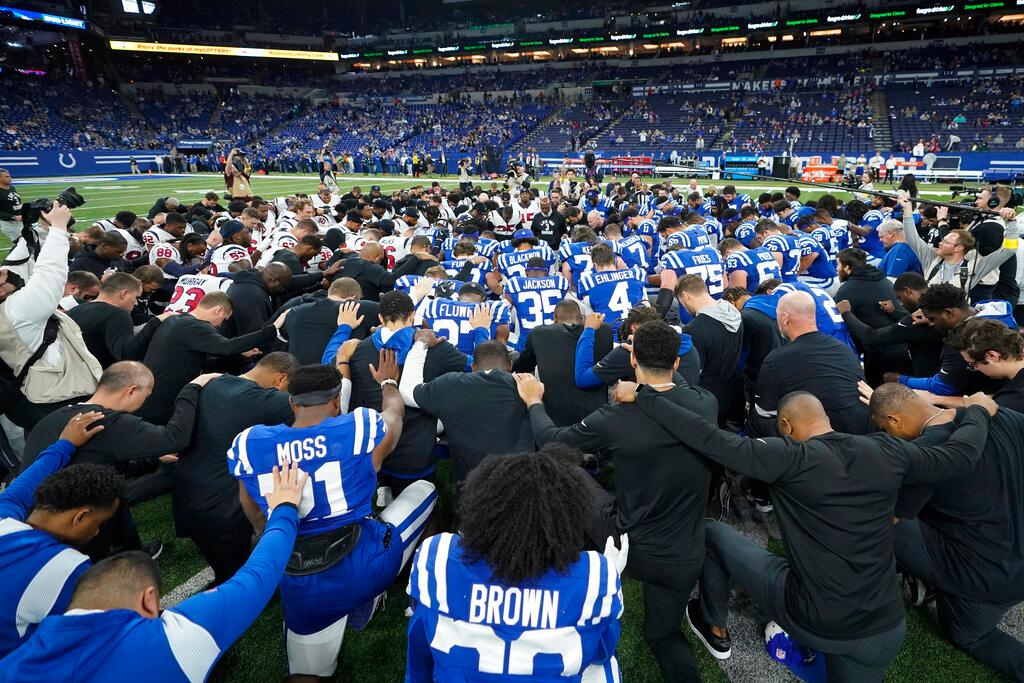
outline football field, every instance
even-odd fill
[[[38,183],[15,179],[17,189],[25,202],[41,197],[53,197],[72,184],[88,202],[74,213],[81,228],[97,219],[112,217],[118,210],[130,210],[144,216],[157,198],[176,195],[184,202],[198,201],[207,190],[223,191],[222,177],[213,173],[188,176],[116,176],[57,179]],[[335,680],[365,683],[391,683],[404,680],[406,609],[403,574],[390,592],[385,607],[362,632],[346,632]],[[938,634],[933,607],[925,610],[910,607],[907,611],[907,638],[887,680],[916,682],[995,681],[1004,679],[954,648]],[[143,540],[161,539],[166,546],[160,560],[165,608],[201,591],[212,576],[191,541],[175,538],[169,495],[133,507]],[[714,660],[691,638],[705,681],[751,682],[796,680],[765,655],[762,631],[766,618],[741,595],[733,598],[732,611],[733,657],[724,663]],[[253,625],[224,656],[210,680],[249,682],[278,681],[286,674],[281,606],[276,597]],[[642,635],[643,602],[639,583],[629,580],[624,583],[625,612],[618,654],[624,681],[646,682],[663,680]],[[774,519],[754,512],[742,501],[733,501],[733,515],[728,521],[775,552],[785,554]],[[317,176],[282,175],[252,178],[254,193],[268,199],[297,192],[316,193]],[[357,183],[366,192],[377,183],[384,193],[415,184],[429,184],[432,178],[339,176],[342,191]],[[453,509],[452,488],[447,478],[447,462],[439,466],[439,512],[445,529],[452,529]],[[736,180],[738,190],[754,196],[763,191],[781,190],[788,184],[777,179],[762,183]],[[949,200],[946,187],[920,184],[924,197]],[[1024,631],[1019,607],[1008,618],[1006,627],[1019,638]],[[840,189],[803,189],[802,198],[809,199]],[[456,177],[438,178],[445,187],[456,187]],[[10,247],[0,235],[0,257]],[[719,189],[729,181],[709,181]],[[491,181],[474,181],[488,187]],[[706,188],[709,180],[698,181]]]

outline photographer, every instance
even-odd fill
[[[231,196],[232,201],[239,200],[249,203],[253,198],[250,182],[251,169],[245,153],[236,148],[231,150],[225,162],[224,175],[225,184]]]
[[[12,184],[12,179],[8,170],[0,168],[0,231],[13,242],[20,236],[22,227],[20,217],[22,206],[21,198]]]
[[[12,422],[27,431],[46,415],[59,407],[94,391],[101,373],[100,364],[87,350],[80,330],[71,318],[57,310],[68,275],[68,226],[71,220],[70,208],[64,204],[68,198],[63,194],[50,210],[41,214],[41,223],[49,226],[49,236],[41,247],[33,274],[27,282],[9,270],[0,269],[0,361],[0,408]]]
[[[458,166],[459,188],[460,192],[467,194],[472,191],[472,182],[470,174],[471,170],[471,164],[468,158],[459,159]]]
[[[986,223],[992,223],[984,229],[1000,229],[1000,247],[983,256],[976,247],[976,240],[971,231],[960,229],[950,230],[940,241],[936,250],[919,236],[913,218],[913,211],[909,194],[900,191],[898,201],[903,213],[904,235],[907,243],[920,259],[926,281],[930,284],[950,283],[968,292],[971,303],[990,298],[999,277],[999,267],[1008,260],[1015,257],[1019,230],[1014,209],[1003,207],[998,217],[988,217],[978,222],[978,227]],[[946,227],[948,211],[947,207],[938,207],[937,212],[939,228]],[[1016,297],[1010,302],[1016,304]]]

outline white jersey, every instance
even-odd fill
[[[306,268],[306,273],[313,273],[321,271],[318,265],[330,259],[335,253],[328,247],[324,244],[318,254],[314,255],[309,261]]]
[[[231,280],[227,278],[201,274],[185,275],[178,278],[172,297],[165,310],[177,313],[192,313],[208,292],[225,291],[231,286]]]
[[[387,268],[390,270],[394,268],[396,262],[406,257],[409,253],[409,245],[412,238],[395,235],[388,235],[383,237],[378,241],[385,252],[387,263]]]
[[[274,254],[278,251],[284,249],[291,249],[298,241],[294,235],[288,231],[283,232],[278,232],[265,239],[258,248],[261,252],[261,257],[257,265],[259,267],[264,267],[271,262]]]
[[[287,230],[294,226],[299,221],[295,213],[290,211],[284,211],[279,216],[276,222],[276,230],[281,231]]]
[[[337,226],[337,222],[333,217],[326,215],[322,216],[315,216],[312,220],[318,225],[318,232],[322,235],[332,228]]]
[[[152,265],[158,265],[158,259],[169,259],[174,262],[181,264],[182,263],[179,251],[176,247],[170,243],[164,242],[156,245],[150,250],[149,257],[149,263]],[[175,279],[175,276],[164,271],[164,279]]]
[[[519,201],[513,201],[512,205],[515,211],[515,215],[510,223],[511,224],[528,226],[532,221],[533,217],[540,212],[539,200],[532,200],[528,207],[523,207]]]
[[[127,243],[127,248],[123,257],[125,260],[132,261],[139,259],[146,253],[147,245],[134,234],[128,230],[121,228],[115,227],[110,228],[104,227],[105,231],[114,231],[122,235]],[[108,221],[100,221],[95,224],[102,225]]]
[[[332,193],[327,201],[323,200],[319,194],[311,197],[311,201],[315,209],[316,208],[332,208],[340,202],[340,197],[336,194]]]
[[[228,273],[230,264],[245,259],[249,259],[249,254],[248,250],[241,246],[233,244],[222,245],[214,249],[210,256],[211,274],[215,275]]]
[[[143,233],[143,239],[147,247],[151,248],[157,244],[178,239],[176,236],[157,226],[154,226]]]

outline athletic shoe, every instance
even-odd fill
[[[916,607],[921,607],[932,602],[936,599],[934,588],[920,579],[904,572],[902,575],[904,585],[908,589],[910,597],[910,603]]]
[[[731,655],[731,639],[726,631],[725,637],[719,637],[712,632],[710,626],[704,622],[700,609],[700,600],[694,597],[688,603],[686,609],[686,619],[690,628],[712,656],[720,660],[728,659]]]
[[[143,543],[141,550],[146,553],[154,560],[158,559],[162,553],[165,545],[159,540],[155,540],[148,543]]]
[[[824,658],[815,651],[797,642],[776,623],[772,621],[765,626],[765,648],[770,658],[784,666],[800,679],[809,683],[825,683],[826,675]]]
[[[774,509],[773,504],[770,498],[763,498],[751,492],[750,488],[744,488],[744,495],[748,501],[752,504],[757,511],[765,514],[772,513]]]

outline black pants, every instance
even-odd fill
[[[128,480],[126,484],[125,504],[132,505],[150,500],[171,491],[173,484],[175,465],[161,463],[155,472]]]
[[[193,534],[192,539],[202,555],[213,570],[215,575],[213,586],[218,586],[232,577],[247,561],[251,552],[252,528],[247,525],[217,533],[203,534]]]
[[[795,623],[788,613],[785,596],[790,570],[789,562],[756,544],[728,525],[710,521],[706,528],[706,555],[700,579],[701,614],[709,625],[727,627],[728,605],[732,582],[737,583],[746,590],[752,602],[800,643],[824,654],[829,682],[865,683],[883,680],[886,672],[899,650],[905,635],[905,622],[901,620],[897,626],[879,634],[851,640],[839,640],[821,637],[806,631]]]
[[[936,602],[939,624],[946,636],[957,646],[979,661],[1003,673],[1014,680],[1024,680],[1024,643],[997,628],[1003,617],[1019,601],[1009,596],[989,602],[959,596],[957,587],[950,585],[948,578],[933,563],[918,520],[903,520],[896,525],[894,549],[897,562],[910,574],[934,586],[936,590]]]
[[[98,535],[81,550],[95,563],[105,558],[121,552],[132,550],[140,550],[142,546],[136,524],[128,505],[123,500],[111,518],[101,526]]]
[[[644,637],[667,681],[702,681],[692,649],[682,630],[686,607],[701,571],[700,563],[663,563],[644,560],[642,547],[632,546],[627,563],[625,575],[642,583],[644,610],[643,632]],[[594,548],[601,552],[608,537],[613,536],[618,544],[618,530],[615,521],[615,497],[580,467],[579,472],[581,481],[590,494],[594,504],[594,513],[586,532]]]

